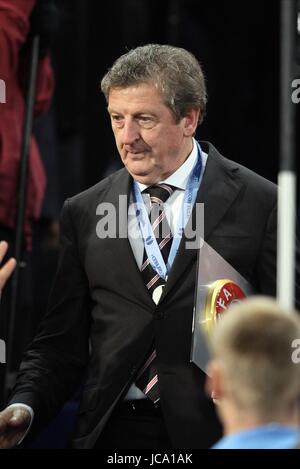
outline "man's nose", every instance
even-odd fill
[[[140,138],[139,129],[138,124],[133,121],[126,121],[124,125],[122,134],[123,144],[126,145],[130,145],[132,144]]]

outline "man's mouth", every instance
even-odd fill
[[[141,159],[145,157],[144,151],[138,151],[134,150],[136,151],[128,151],[126,152],[127,156],[130,156],[130,158],[135,159]]]

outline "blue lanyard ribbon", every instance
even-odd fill
[[[202,158],[200,145],[196,141],[198,152],[197,161],[189,177],[184,196],[182,211],[178,221],[176,230],[175,231],[167,263],[164,261],[151,225],[139,186],[135,180],[133,184],[133,196],[136,214],[144,242],[146,252],[152,267],[157,274],[166,281],[179,247],[180,242],[186,225],[191,214],[196,198],[199,187],[201,171],[202,171]]]

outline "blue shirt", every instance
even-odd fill
[[[300,430],[296,428],[287,426],[280,425],[275,423],[272,423],[247,430],[241,431],[224,437],[211,448],[214,449],[291,449],[296,447],[300,442]]]

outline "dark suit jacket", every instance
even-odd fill
[[[85,374],[85,380],[74,444],[78,448],[91,448],[99,436],[115,404],[127,391],[155,337],[162,410],[174,448],[207,448],[220,437],[220,428],[211,400],[205,396],[204,387],[205,375],[190,360],[190,351],[197,251],[185,248],[185,237],[182,240],[159,305],[154,304],[144,284],[127,238],[119,238],[120,231],[127,227],[127,208],[125,203],[123,216],[119,207],[119,195],[130,195],[132,180],[126,170],[122,169],[93,187],[67,201],[62,212],[61,256],[48,310],[39,333],[24,359],[12,402],[23,402],[32,406],[36,416],[36,423],[45,421],[59,411],[63,403],[74,391]],[[275,295],[276,262],[275,258],[276,240],[276,186],[249,170],[221,156],[212,145],[203,142],[202,147],[209,155],[203,180],[196,201],[205,203],[205,240],[254,285],[257,291],[269,295]],[[120,225],[116,229],[116,238],[98,239],[96,227],[100,217],[96,213],[100,202],[109,202],[115,206]]]

